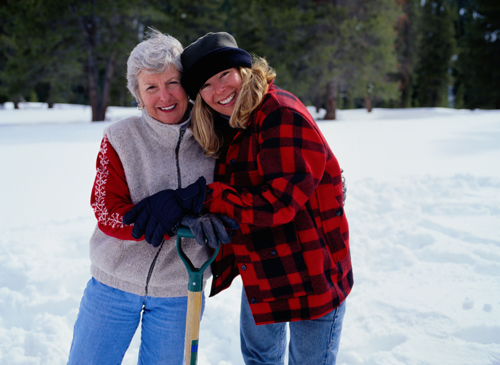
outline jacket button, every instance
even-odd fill
[[[257,299],[256,298],[252,298],[251,301],[252,304],[256,304],[257,303]]]
[[[230,162],[231,165],[235,165],[236,161],[235,159],[231,159]]]
[[[343,214],[343,210],[344,209],[340,208],[336,211],[335,215],[336,213],[336,216],[339,216]]]
[[[242,265],[241,268],[244,272],[247,268],[246,265]]]
[[[271,249],[271,254],[274,255],[278,254],[277,253],[277,252],[274,248],[272,251]]]

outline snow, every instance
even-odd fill
[[[479,111],[419,108],[415,109],[375,109],[370,115],[364,110],[341,110],[338,121],[319,120],[324,113],[315,114],[319,125],[345,172],[348,187],[346,213],[349,220],[355,284],[349,299],[337,364],[355,365],[429,365],[500,365],[500,111]],[[95,163],[103,128],[111,122],[139,112],[132,108],[110,108],[107,122],[90,123],[90,107],[58,104],[52,111],[42,104],[31,104],[17,111],[8,104],[0,112],[0,233],[0,364],[65,364],[71,343],[73,326],[84,287],[89,278],[88,241],[96,222],[88,200],[95,173]],[[238,279],[228,290],[208,300],[201,325],[199,365],[234,365],[243,364],[239,348],[239,308],[241,283]],[[123,363],[134,365],[137,361],[139,338],[137,333]]]

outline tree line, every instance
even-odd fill
[[[54,103],[75,103],[92,105],[92,121],[104,120],[108,105],[131,106],[133,99],[126,89],[125,71],[128,55],[135,45],[142,40],[150,27],[175,36],[186,46],[209,31],[226,31],[234,35],[240,47],[254,54],[265,57],[277,71],[277,84],[299,96],[306,104],[327,109],[326,119],[335,119],[337,109],[364,107],[369,111],[374,107],[443,107],[500,109],[500,34],[500,3],[496,0],[192,0],[112,0],[4,0],[0,8],[0,102],[13,101],[16,107],[22,100],[47,102],[50,108]]]

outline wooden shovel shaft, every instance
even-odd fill
[[[183,262],[187,270],[189,278],[188,289],[188,299],[186,320],[186,324],[184,360],[184,365],[197,365],[197,359],[201,313],[202,300],[203,296],[202,288],[203,284],[203,273],[211,264],[215,259],[220,249],[220,243],[210,258],[203,264],[201,268],[195,268],[192,263],[182,250],[181,241],[182,237],[194,238],[192,233],[187,227],[179,227],[177,231],[177,241],[176,245],[179,256]]]
[[[196,292],[188,291],[188,302],[187,307],[186,328],[184,351],[185,365],[195,365],[197,362],[197,357],[199,337],[200,320],[202,301],[202,292]]]

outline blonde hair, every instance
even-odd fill
[[[276,74],[264,58],[253,56],[253,65],[251,69],[240,67],[239,70],[241,76],[242,82],[241,90],[237,99],[231,116],[228,124],[233,128],[245,129],[250,121],[254,110],[259,106],[268,89],[268,84],[275,79]],[[223,143],[222,139],[222,135],[215,130],[214,123],[213,109],[209,107],[198,92],[193,109],[191,127],[195,138],[205,151],[205,155],[210,156],[217,157],[219,150]]]

